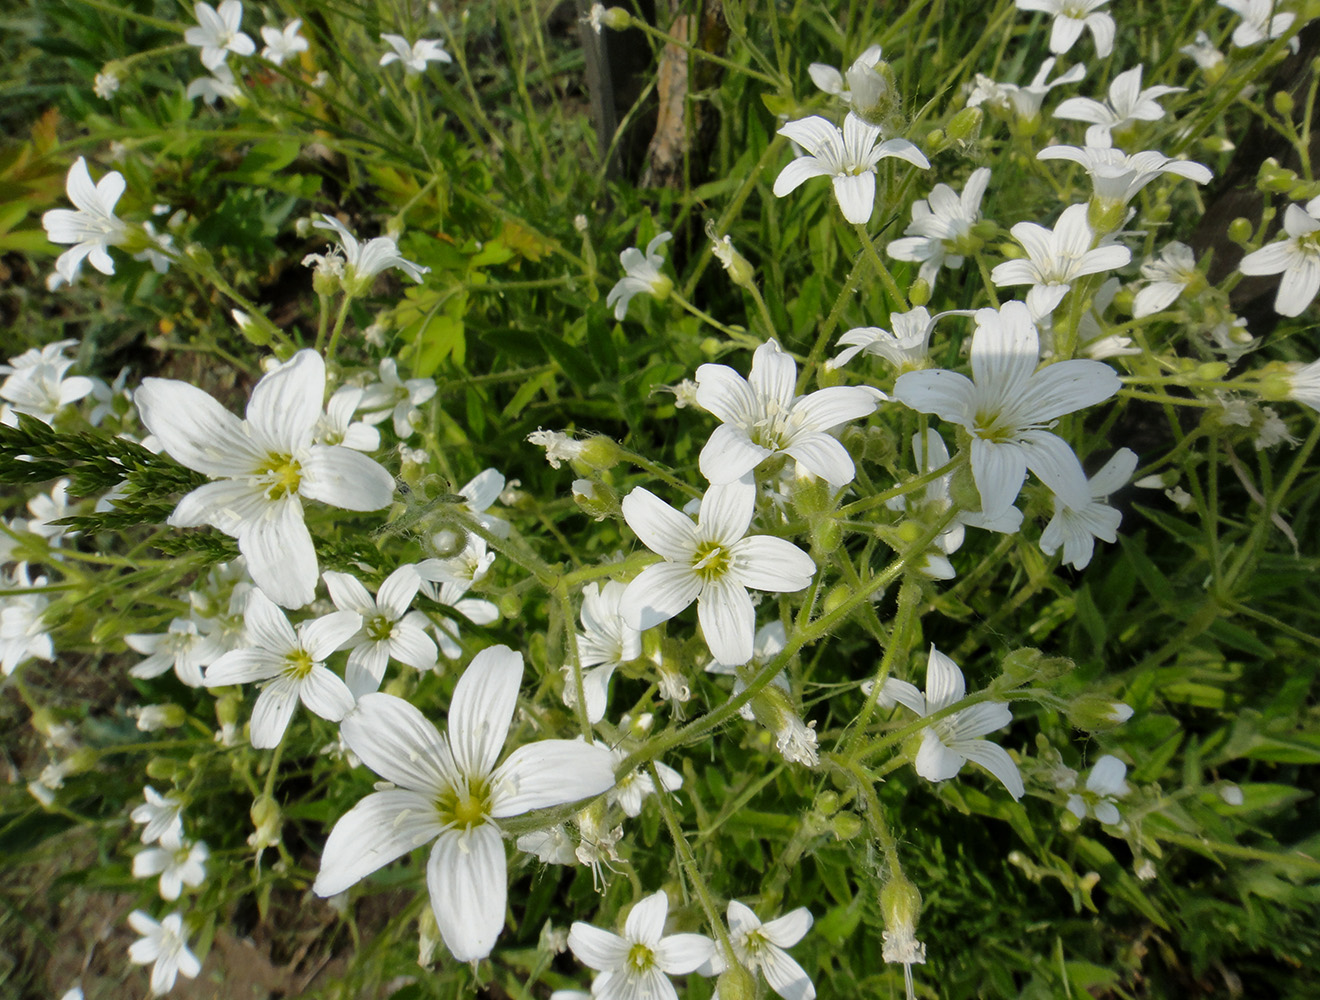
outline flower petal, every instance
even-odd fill
[[[815,989],[810,979],[800,965],[780,948],[771,946],[764,949],[761,955],[761,969],[770,988],[784,1000],[813,1000],[816,995]]]
[[[965,758],[942,743],[933,728],[926,728],[922,734],[922,742],[913,763],[918,774],[928,780],[935,782],[947,780],[957,775],[965,762]]]
[[[489,955],[503,927],[507,897],[507,861],[498,828],[490,823],[463,831],[447,830],[439,836],[432,850],[427,870],[427,881],[432,907],[441,936],[454,958],[461,962],[476,961]]]
[[[319,445],[311,448],[302,462],[302,479],[299,492],[304,496],[343,509],[357,511],[372,511],[386,507],[391,503],[395,488],[394,478],[382,466],[362,453],[343,446],[328,446]]]
[[[698,533],[704,541],[711,541],[725,547],[734,546],[746,533],[755,510],[756,488],[750,476],[731,482],[712,485],[702,497]]]
[[[299,685],[299,696],[305,706],[316,715],[329,721],[338,722],[354,707],[354,697],[344,681],[327,668],[316,664]]]
[[[736,665],[745,663],[752,657],[755,626],[755,611],[746,589],[732,578],[708,582],[698,599],[698,616],[706,642],[714,658],[723,665]]]
[[[290,360],[264,376],[253,390],[246,409],[246,418],[256,441],[275,452],[292,454],[305,448],[310,444],[312,432],[322,412],[325,384],[325,364],[320,355],[312,349],[298,351]]]
[[[856,225],[865,225],[873,214],[875,191],[875,173],[869,170],[855,175],[836,175],[833,179],[834,192],[845,220]]]
[[[691,559],[698,543],[696,527],[688,517],[666,504],[645,488],[636,487],[621,502],[622,513],[629,526],[645,546],[668,559],[683,560]]]
[[[340,818],[331,831],[322,854],[320,871],[313,886],[313,892],[322,897],[338,894],[390,862],[437,837],[444,829],[429,796],[405,789],[391,789],[369,794]]]
[[[733,548],[733,561],[728,575],[742,587],[773,592],[796,592],[808,586],[817,569],[809,555],[788,540],[768,535],[758,535],[742,539]]]
[[[813,924],[813,918],[807,907],[800,907],[774,920],[768,921],[761,925],[761,933],[771,943],[781,948],[787,948],[793,946],[805,936]]]
[[[651,628],[677,615],[697,599],[702,587],[701,580],[690,566],[674,563],[660,563],[646,568],[629,584],[621,600],[620,613],[630,627],[643,630]]]
[[[660,890],[638,902],[632,909],[625,921],[624,935],[631,943],[641,943],[655,949],[662,937],[668,910],[668,897],[664,891]]]
[[[250,740],[253,747],[259,749],[273,748],[280,743],[299,700],[299,685],[296,680],[280,676],[265,686],[255,703],[250,725]]]
[[[956,752],[984,768],[1002,783],[1015,800],[1021,799],[1025,791],[1019,769],[1006,750],[994,743],[984,740],[959,741],[955,746]]]
[[[186,467],[213,477],[247,475],[253,472],[263,456],[248,436],[241,420],[222,406],[206,392],[184,382],[171,379],[146,378],[134,394],[134,400],[144,426],[159,439],[167,453]]]
[[[932,642],[928,656],[926,680],[926,710],[923,714],[933,714],[965,698],[965,681],[962,672],[948,656],[938,651]]]
[[[341,722],[341,735],[350,748],[372,770],[381,777],[398,785],[431,797],[455,784],[457,776],[452,756],[445,739],[418,709],[405,700],[388,694],[372,693],[360,697],[355,710],[349,713]]]
[[[754,470],[761,461],[774,453],[771,449],[752,442],[745,431],[733,424],[725,423],[715,429],[700,453],[699,466],[702,473],[712,484],[727,484],[742,478]]]
[[[475,656],[456,685],[449,709],[449,740],[455,763],[461,772],[471,777],[489,775],[502,751],[515,708],[523,674],[523,656],[506,646],[500,645],[484,649]]]
[[[521,814],[533,810],[577,801],[601,794],[614,785],[613,754],[601,744],[588,745],[577,740],[541,740],[516,749],[491,777],[491,815],[497,819]]]
[[[974,437],[971,443],[971,462],[974,479],[981,497],[983,517],[992,520],[1002,516],[1013,503],[1021,489],[1026,474],[1027,457],[1023,449],[1015,444],[1001,444]]]
[[[592,969],[605,970],[621,967],[626,959],[631,946],[624,938],[581,921],[572,924],[567,941],[568,946],[582,963]]]
[[[672,975],[679,975],[691,972],[707,962],[715,955],[715,945],[712,939],[704,935],[693,933],[681,933],[663,937],[654,948],[657,966],[665,973]]]
[[[281,500],[268,504],[265,517],[245,523],[238,539],[239,549],[246,558],[250,575],[259,588],[277,604],[287,608],[301,608],[314,600],[318,573],[317,558],[310,534],[304,521],[301,505],[295,496],[287,496]]]

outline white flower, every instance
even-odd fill
[[[1000,702],[981,702],[936,721],[922,731],[922,741],[913,763],[919,775],[933,782],[944,781],[957,775],[968,760],[978,763],[1003,784],[1014,799],[1020,799],[1025,791],[1017,765],[1003,748],[980,737],[1006,726],[1013,720],[1008,705]],[[923,717],[930,716],[963,700],[966,692],[963,674],[955,664],[931,644],[928,658],[925,695],[909,682],[891,678],[886,679],[877,700],[887,708],[898,702]]]
[[[95,386],[92,380],[82,376],[65,377],[65,373],[73,362],[67,358],[52,362],[43,362],[13,371],[0,386],[0,398],[11,404],[13,411],[30,415],[49,425],[55,420],[64,408],[90,394]]]
[[[145,824],[141,836],[141,842],[146,844],[167,838],[177,842],[182,839],[183,834],[181,812],[184,804],[172,793],[163,796],[150,786],[142,789],[146,802],[135,807],[131,814],[131,818],[134,823]]]
[[[226,651],[218,638],[201,632],[197,622],[190,618],[174,618],[165,634],[130,634],[123,637],[128,646],[148,658],[129,670],[130,676],[145,679],[157,677],[172,669],[180,681],[191,688],[203,686],[203,669]]]
[[[632,627],[645,630],[674,617],[696,600],[699,620],[712,655],[723,664],[743,664],[752,656],[756,614],[746,588],[775,592],[794,592],[807,587],[817,567],[807,554],[785,539],[764,535],[745,537],[754,513],[756,490],[749,476],[731,483],[710,486],[701,502],[698,524],[641,487],[636,488],[621,502],[623,516],[638,538],[665,561],[645,568],[628,586],[621,603],[621,612]]]
[[[325,413],[319,418],[314,433],[314,443],[329,446],[341,445],[356,451],[369,452],[377,450],[380,446],[380,435],[378,430],[366,421],[353,422],[352,418],[358,409],[365,394],[364,388],[353,386],[343,386],[332,394],[326,405]]]
[[[211,75],[197,78],[189,83],[185,93],[187,99],[191,100],[201,97],[208,106],[212,106],[219,100],[232,100],[241,96],[242,90],[237,84],[232,71],[224,62],[211,69]]]
[[[440,935],[457,961],[475,961],[489,954],[504,924],[507,894],[507,864],[498,820],[599,795],[613,784],[612,756],[604,747],[570,740],[543,740],[518,748],[496,767],[515,709],[523,670],[522,655],[502,645],[480,651],[457,683],[450,705],[448,734],[442,736],[415,706],[386,694],[367,694],[340,726],[344,739],[365,764],[395,787],[368,795],[338,821],[327,840],[314,890],[321,897],[338,894],[392,860],[435,840],[427,867],[427,885]]]
[[[95,75],[93,91],[96,96],[104,100],[110,100],[120,87],[121,82],[117,74],[109,70],[104,70]]]
[[[448,559],[426,559],[414,566],[422,582],[422,590],[428,597],[441,603],[455,605],[470,588],[485,577],[496,558],[496,553],[488,551],[486,540],[475,534],[468,534],[464,542],[464,547],[458,555]],[[446,531],[437,534],[437,539],[450,533]],[[437,583],[441,584],[441,588],[434,587]]]
[[[1186,88],[1160,85],[1141,89],[1143,65],[1137,66],[1114,77],[1108,91],[1108,102],[1104,104],[1088,98],[1075,97],[1064,101],[1054,110],[1054,117],[1069,120],[1076,120],[1093,123],[1086,133],[1086,145],[1094,147],[1108,147],[1112,144],[1111,131],[1120,130],[1138,121],[1159,121],[1165,113],[1157,102],[1158,98],[1173,93],[1184,92]]]
[[[891,92],[891,85],[878,68],[882,62],[882,47],[874,43],[863,51],[845,73],[825,64],[813,63],[809,65],[808,72],[815,85],[825,93],[839,97],[841,101],[866,119],[872,119],[885,103]]]
[[[552,468],[557,469],[565,462],[571,462],[580,457],[585,447],[585,442],[576,441],[561,431],[549,431],[539,428],[527,436],[527,442],[546,450],[546,459]]]
[[[1274,305],[1275,312],[1285,316],[1296,316],[1305,310],[1320,290],[1320,222],[1316,217],[1320,212],[1320,197],[1308,203],[1305,211],[1295,204],[1288,205],[1284,219],[1285,239],[1273,242],[1243,257],[1238,269],[1245,275],[1259,276],[1282,273]]]
[[[812,927],[813,917],[804,906],[773,920],[763,923],[749,907],[735,900],[730,900],[726,909],[730,940],[739,963],[753,973],[759,970],[772,990],[785,1000],[812,1000],[817,995],[814,986],[804,970],[785,950],[798,943]]]
[[[658,249],[673,237],[670,232],[661,232],[647,244],[645,253],[632,246],[620,253],[620,261],[626,274],[614,285],[607,296],[606,305],[614,307],[615,320],[623,320],[632,297],[638,294],[649,294],[660,300],[666,298],[672,289],[672,280],[659,272],[664,260]]]
[[[205,863],[209,856],[209,851],[205,843],[192,843],[167,835],[161,838],[160,846],[143,849],[134,856],[132,871],[134,878],[144,879],[159,875],[159,891],[164,900],[172,902],[178,899],[184,885],[194,888],[201,886],[206,878]]]
[[[179,528],[207,524],[236,539],[254,581],[268,596],[285,607],[301,607],[313,600],[318,572],[317,557],[303,517],[302,499],[317,500],[349,510],[368,511],[388,506],[394,491],[393,476],[371,459],[345,447],[312,444],[313,433],[321,414],[325,382],[324,360],[312,350],[304,350],[263,377],[254,389],[242,421],[201,390],[181,381],[145,378],[135,397],[143,424],[159,439],[168,453],[182,464],[215,480],[187,494],[167,522]]]
[[[1149,283],[1138,291],[1134,299],[1133,316],[1139,318],[1155,314],[1169,307],[1199,277],[1193,252],[1186,244],[1174,241],[1164,247],[1158,260],[1144,262],[1141,267],[1141,274]]]
[[[862,352],[884,358],[900,372],[921,368],[927,363],[929,339],[936,317],[931,317],[924,307],[917,307],[905,313],[890,313],[892,332],[878,327],[862,327],[849,330],[838,339],[838,346],[851,345],[826,364],[828,368],[837,369]]]
[[[127,240],[127,231],[123,222],[114,216],[114,207],[126,188],[123,176],[117,170],[106,173],[96,185],[92,183],[85,159],[80,156],[70,169],[66,182],[67,194],[78,210],[52,209],[43,214],[42,220],[48,239],[55,243],[76,245],[60,255],[56,262],[56,271],[64,281],[71,283],[77,279],[83,259],[87,259],[96,270],[106,275],[114,275],[114,263],[108,252],[108,247],[121,245]]]
[[[621,612],[621,600],[627,585],[611,580],[602,588],[595,583],[588,583],[583,590],[583,599],[580,615],[583,631],[575,635],[582,676],[582,685],[588,721],[595,724],[603,718],[606,710],[609,682],[615,670],[623,664],[640,657],[642,648],[640,631],[628,625]],[[577,703],[577,691],[570,662],[562,667],[565,675],[563,695],[564,704],[572,709]]]
[[[962,266],[964,255],[975,252],[978,243],[973,243],[972,228],[981,218],[980,206],[990,177],[990,169],[982,167],[974,171],[968,179],[961,197],[945,184],[937,184],[927,198],[914,201],[912,208],[912,221],[905,230],[905,237],[890,242],[885,251],[894,259],[920,263],[919,274],[933,289],[940,269],[945,266],[957,268]]]
[[[1091,177],[1094,196],[1102,210],[1126,206],[1144,187],[1163,174],[1171,174],[1205,185],[1212,177],[1211,171],[1201,163],[1171,159],[1156,151],[1142,151],[1131,155],[1115,148],[1047,146],[1036,155],[1039,160],[1066,159],[1083,165]]]
[[[1187,55],[1195,61],[1200,69],[1204,71],[1214,70],[1225,61],[1225,57],[1215,46],[1205,31],[1198,31],[1193,42],[1180,48],[1179,52]]]
[[[1103,824],[1116,826],[1122,818],[1114,800],[1125,796],[1131,791],[1125,779],[1126,764],[1115,756],[1107,754],[1097,759],[1087,779],[1084,792],[1070,795],[1065,807],[1079,819],[1085,819],[1089,813]]]
[[[916,146],[907,140],[896,138],[880,142],[881,129],[850,111],[841,130],[823,117],[814,116],[784,125],[777,131],[804,148],[808,154],[795,159],[785,166],[776,179],[772,190],[776,197],[784,197],[810,178],[821,176],[831,177],[835,195],[845,219],[854,224],[867,224],[873,211],[877,163],[884,157],[899,157],[922,169],[929,168],[929,162]]]
[[[276,65],[281,65],[285,59],[307,50],[309,46],[308,40],[300,34],[301,19],[294,19],[281,30],[271,26],[262,27],[261,34],[266,46],[262,49],[261,57]]]
[[[1095,538],[1113,544],[1121,519],[1121,513],[1104,502],[1109,495],[1126,485],[1136,467],[1137,455],[1129,449],[1121,448],[1088,482],[1091,499],[1078,509],[1067,505],[1058,497],[1054,497],[1054,515],[1041,536],[1040,546],[1045,555],[1053,555],[1062,545],[1064,552],[1063,561],[1080,570],[1088,565],[1092,557]]]
[[[507,521],[486,511],[498,500],[505,489],[506,481],[504,475],[494,468],[487,468],[458,489],[457,493],[466,499],[465,506],[479,525],[497,537],[504,538],[510,534],[511,526]]]
[[[1089,488],[1080,463],[1067,443],[1045,429],[1061,416],[1109,398],[1121,387],[1117,376],[1107,364],[1091,360],[1064,360],[1035,371],[1039,358],[1039,336],[1025,305],[1009,301],[1000,310],[978,309],[971,349],[972,380],[946,369],[903,373],[896,382],[894,397],[917,411],[935,414],[966,429],[971,435],[971,469],[982,500],[982,516],[989,521],[1001,517],[1014,502],[1029,468],[1057,495],[1076,508],[1090,502]]]
[[[573,923],[568,938],[568,946],[582,963],[599,971],[592,984],[592,998],[599,1000],[678,1000],[676,991],[668,976],[692,972],[711,960],[715,953],[715,943],[706,936],[692,933],[663,935],[669,899],[662,890],[636,903],[625,920],[624,935],[620,936],[580,921]]]
[[[1292,364],[1288,376],[1289,398],[1308,406],[1320,413],[1320,360],[1304,365]]]
[[[1279,38],[1286,32],[1296,18],[1296,14],[1289,12],[1275,13],[1279,5],[1276,0],[1218,0],[1219,4],[1239,15],[1243,19],[1232,34],[1232,42],[1235,47],[1249,47],[1263,41]],[[1297,41],[1294,37],[1291,43],[1293,51],[1297,51]]]
[[[453,59],[438,40],[420,39],[410,46],[404,37],[394,34],[381,34],[380,38],[393,49],[381,56],[378,64],[382,66],[401,61],[406,73],[421,73],[425,71],[429,62],[451,63]]]
[[[383,678],[386,666],[391,657],[421,672],[433,670],[437,660],[436,645],[425,632],[430,620],[422,612],[409,610],[422,581],[413,565],[402,565],[386,578],[374,599],[362,584],[351,574],[327,571],[322,575],[333,602],[340,611],[354,612],[361,617],[361,627],[344,641],[340,648],[350,648],[345,675],[347,687],[355,697],[377,690]]]
[[[1086,68],[1082,63],[1075,64],[1065,73],[1051,83],[1044,82],[1056,64],[1056,58],[1050,57],[1045,60],[1031,83],[1025,86],[996,82],[981,74],[976,75],[975,84],[967,103],[969,107],[977,107],[984,103],[1006,112],[1011,111],[1018,119],[1021,124],[1029,126],[1039,119],[1042,103],[1049,91],[1059,86],[1078,82],[1085,76]]]
[[[239,30],[243,14],[243,7],[240,0],[224,0],[217,9],[204,2],[195,3],[194,10],[198,25],[187,29],[184,34],[186,44],[201,48],[201,61],[206,68],[213,71],[226,61],[229,51],[241,56],[251,56],[255,51],[255,44],[251,38]]]
[[[419,407],[436,395],[437,389],[434,380],[429,378],[399,379],[397,363],[393,358],[386,358],[381,361],[379,369],[379,381],[367,386],[358,406],[370,422],[376,423],[391,414],[395,433],[400,439],[407,439],[414,434],[421,416]]]
[[[998,286],[1031,285],[1025,302],[1033,318],[1040,318],[1053,312],[1070,291],[1073,282],[1083,276],[1119,268],[1130,262],[1131,251],[1121,245],[1104,245],[1092,248],[1095,238],[1087,220],[1087,206],[1079,204],[1065,208],[1052,231],[1029,221],[1012,226],[1011,233],[1027,252],[1027,259],[1010,260],[996,266],[991,273],[991,280]]]
[[[139,965],[153,964],[150,985],[152,996],[163,996],[172,989],[179,973],[189,979],[197,977],[201,969],[201,963],[188,947],[182,916],[177,912],[169,914],[159,923],[142,911],[136,910],[129,914],[128,920],[134,931],[143,936],[128,947],[130,962]],[[230,0],[236,5],[239,0]]]
[[[828,430],[873,413],[883,396],[871,388],[834,386],[801,397],[795,393],[797,367],[791,356],[772,338],[755,350],[750,374],[745,380],[727,365],[701,364],[696,373],[698,404],[724,422],[710,436],[699,457],[700,470],[715,485],[731,483],[750,473],[762,461],[775,455],[787,455],[797,462],[800,474],[818,475],[836,489],[852,481],[856,471],[850,454]]]
[[[46,586],[47,580],[43,575],[30,580],[27,564],[21,562],[9,573],[0,575],[0,589],[20,591],[0,598],[0,675],[9,676],[23,663],[32,658],[50,661],[54,654],[53,642],[42,619],[50,600],[38,590]]]
[[[291,626],[286,617],[260,590],[249,596],[246,613],[247,629],[254,645],[227,652],[206,668],[204,682],[209,688],[266,680],[254,706],[251,723],[251,743],[256,749],[274,748],[281,740],[299,700],[316,715],[338,723],[354,706],[354,697],[343,681],[326,667],[323,661],[359,630],[363,619],[354,612],[340,611]]]
[[[658,793],[654,781],[649,774],[638,767],[620,778],[615,785],[606,795],[606,805],[618,804],[627,817],[639,817],[645,798]],[[657,760],[655,765],[661,780],[661,784],[664,794],[674,791],[682,786],[683,779],[680,773]],[[616,769],[628,757],[628,752],[621,747],[617,747],[611,751]]]
[[[1104,58],[1111,53],[1115,39],[1116,27],[1113,19],[1107,12],[1096,12],[1109,0],[1015,0],[1018,10],[1037,11],[1049,14],[1054,18],[1052,26],[1049,48],[1056,55],[1068,52],[1084,30],[1089,30],[1093,37],[1097,56]]]
[[[339,238],[345,259],[344,286],[351,295],[360,295],[366,292],[377,275],[388,268],[398,268],[418,283],[422,282],[424,274],[429,273],[430,268],[407,260],[400,255],[396,240],[390,236],[380,236],[361,244],[337,218],[322,214],[322,220],[314,223],[314,227],[335,232]]]

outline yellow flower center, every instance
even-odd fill
[[[702,580],[707,582],[722,578],[729,570],[731,563],[731,556],[727,549],[715,542],[703,542],[697,547],[692,568]]]
[[[491,808],[489,788],[484,780],[476,779],[465,782],[465,787],[446,789],[435,801],[435,807],[442,823],[447,826],[466,830],[484,825],[489,820]]]
[[[270,455],[265,466],[260,469],[258,473],[268,484],[266,494],[268,499],[277,500],[287,496],[297,494],[300,488],[302,475],[300,464],[290,455]]]
[[[637,943],[630,948],[626,959],[626,963],[628,967],[639,972],[644,972],[650,969],[655,963],[655,956],[653,950],[645,944]]]
[[[389,640],[393,633],[393,622],[386,616],[382,614],[369,618],[365,625],[365,633],[372,641],[380,642]]]
[[[298,649],[286,655],[286,665],[283,672],[285,676],[300,680],[306,678],[311,672],[315,664],[311,655],[306,650]]]

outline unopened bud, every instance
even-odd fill
[[[171,781],[179,773],[180,765],[173,759],[162,757],[155,757],[148,761],[145,768],[148,777],[158,781]]]
[[[631,26],[631,16],[625,8],[615,6],[604,10],[599,19],[602,25],[613,30],[625,30]]]
[[[716,994],[723,1000],[753,1000],[756,996],[756,983],[752,975],[742,965],[734,964],[721,973],[717,980]]]
[[[1087,694],[1072,700],[1066,709],[1067,718],[1076,728],[1091,732],[1104,731],[1115,727],[1127,721],[1133,715],[1133,709],[1121,701],[1099,694]]]
[[[832,817],[829,824],[830,831],[838,841],[845,841],[853,839],[862,832],[863,824],[859,817],[850,812],[843,812]]]
[[[908,297],[912,307],[922,307],[929,303],[931,295],[930,283],[924,278],[919,277],[909,285]]]
[[[282,816],[279,806],[271,796],[263,795],[255,800],[250,810],[250,818],[254,827],[254,832],[248,839],[249,846],[260,848],[272,846],[279,842],[282,823]]]
[[[612,468],[622,460],[622,451],[616,442],[604,435],[596,435],[585,440],[577,457],[578,463],[591,470],[604,471]]]
[[[948,122],[945,130],[948,137],[953,140],[961,142],[973,142],[979,139],[984,119],[984,115],[980,107],[967,107],[955,114]]]
[[[1287,117],[1292,115],[1295,109],[1295,102],[1291,94],[1286,91],[1277,91],[1272,98],[1272,104],[1274,109],[1279,115]]]
[[[1252,238],[1254,228],[1250,220],[1244,217],[1237,217],[1230,224],[1227,231],[1228,238],[1233,242],[1244,247]]]

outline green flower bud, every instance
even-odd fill
[[[162,757],[155,757],[148,761],[145,770],[148,776],[154,780],[161,781],[172,781],[180,770],[180,765],[173,759]]]
[[[825,816],[831,816],[838,810],[840,803],[837,792],[827,789],[818,794],[813,805],[814,810]]]
[[[1227,231],[1228,238],[1237,245],[1245,247],[1253,236],[1254,228],[1250,220],[1244,217],[1237,217],[1230,224]]]
[[[1067,717],[1074,727],[1090,732],[1097,732],[1111,729],[1127,721],[1133,715],[1133,709],[1121,701],[1099,694],[1086,694],[1073,699],[1066,708]]]
[[[631,26],[631,16],[625,8],[615,6],[604,10],[600,17],[600,24],[613,30],[625,30]]]
[[[980,107],[967,107],[956,113],[948,122],[946,126],[946,133],[950,139],[960,142],[967,143],[979,140],[984,119],[984,115]]]
[[[1286,91],[1276,91],[1272,98],[1272,104],[1275,111],[1280,115],[1285,117],[1289,117],[1295,112],[1295,102],[1291,94]]]
[[[859,817],[849,811],[838,814],[831,818],[829,826],[831,832],[838,841],[845,841],[853,839],[862,832],[863,824]]]
[[[929,283],[923,278],[919,277],[909,285],[908,297],[910,302],[913,307],[924,306],[930,302],[931,290]]]
[[[577,457],[578,461],[587,468],[599,471],[605,471],[617,465],[622,459],[622,452],[618,444],[611,439],[602,435],[595,435],[582,442],[582,448]]]
[[[250,810],[250,818],[254,827],[254,832],[248,839],[248,844],[258,849],[271,846],[279,842],[282,825],[282,815],[278,804],[271,796],[263,795],[255,800]]]
[[[826,594],[822,606],[825,614],[829,614],[835,611],[845,603],[852,596],[850,588],[844,584],[838,584]]]
[[[724,1000],[753,1000],[756,996],[756,981],[749,971],[740,965],[733,964],[717,978],[717,994]]]

